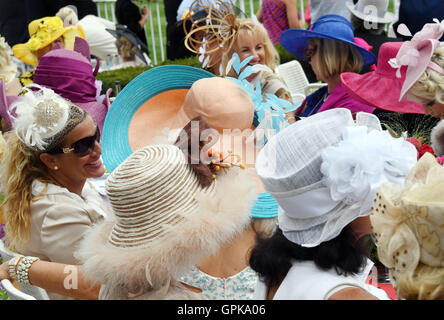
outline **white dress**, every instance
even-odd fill
[[[349,276],[338,275],[334,269],[325,271],[318,268],[313,261],[293,262],[292,266],[273,297],[273,300],[327,300],[335,293],[347,287],[356,287],[361,288],[367,291],[371,294],[382,300],[390,300],[389,296],[381,289],[365,283],[366,279],[370,272],[374,263],[367,259],[367,264],[360,274]],[[258,280],[253,299],[262,300],[266,300],[267,294],[267,287],[262,281]]]

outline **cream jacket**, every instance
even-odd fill
[[[65,188],[49,183],[46,192],[41,193],[45,188],[45,184],[39,181],[35,180],[32,186],[32,192],[34,196],[42,194],[34,199],[31,203],[31,216],[30,239],[20,253],[26,255],[39,257],[42,260],[68,264],[80,264],[73,254],[77,249],[80,241],[83,237],[84,233],[95,223],[102,221],[108,214],[108,208],[103,200],[92,184],[88,180],[85,184],[81,197]]]

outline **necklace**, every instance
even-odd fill
[[[321,99],[319,99],[319,100],[315,106],[310,112],[307,116],[307,117],[312,115],[313,113],[313,112],[317,111],[321,104],[322,103],[324,103],[326,99],[327,99],[329,94],[328,93],[328,89],[324,95],[323,95]]]

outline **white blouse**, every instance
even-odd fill
[[[373,262],[367,258],[367,263],[363,270],[360,274],[347,276],[337,274],[335,270],[331,269],[326,271],[318,268],[313,261],[294,261],[290,269],[275,294],[272,300],[327,300],[335,293],[347,287],[358,287],[367,291],[379,299],[384,300],[390,300],[389,296],[381,289],[365,283],[366,280],[373,266]],[[262,281],[258,280],[253,299],[262,300],[266,300],[267,294],[267,286]]]

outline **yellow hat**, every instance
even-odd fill
[[[65,43],[65,49],[73,50],[74,38],[78,36],[85,39],[84,30],[79,26],[73,26],[66,28],[64,27],[63,22],[59,17],[53,16],[55,17],[45,17],[32,21],[28,26],[30,38],[26,43],[14,45],[12,49],[15,56],[22,61],[33,66],[38,66],[38,59],[34,52],[45,47],[63,35]]]

